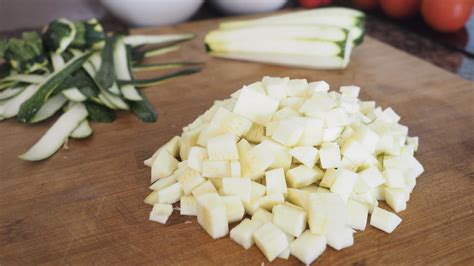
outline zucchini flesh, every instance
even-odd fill
[[[134,71],[142,71],[159,70],[170,69],[183,67],[190,66],[202,65],[202,63],[200,62],[170,62],[168,63],[162,63],[146,64],[142,64],[134,65],[133,68]]]
[[[61,94],[57,94],[54,96],[49,98],[48,100],[40,109],[35,115],[31,121],[31,123],[34,123],[42,121],[50,117],[55,114],[58,110],[60,110],[63,105],[67,102],[67,98],[65,97]]]
[[[114,59],[114,66],[117,79],[124,80],[133,80],[132,75],[129,69],[129,63],[127,49],[122,38],[118,38],[115,47],[113,55]],[[120,85],[121,92],[125,98],[131,101],[139,101],[142,99],[140,95],[134,86],[130,84]]]
[[[97,96],[100,102],[110,109],[114,110],[119,109],[114,105],[113,105],[107,97],[101,92],[98,96]]]
[[[12,88],[8,88],[2,91],[0,91],[0,100],[3,100],[8,99],[17,95],[25,88],[22,87],[16,87]]]
[[[90,57],[90,53],[85,53],[70,60],[63,68],[56,70],[49,76],[39,85],[36,93],[29,99],[21,105],[20,110],[17,117],[19,122],[25,123],[30,121],[39,110],[43,104],[47,101],[50,96],[61,83],[68,77],[73,73],[80,69],[85,61]]]
[[[336,56],[343,53],[343,47],[337,43],[334,42],[324,41],[288,40],[244,40],[240,41],[208,43],[208,46],[211,51],[220,52],[235,52],[258,53],[290,54],[293,55],[320,56]]]
[[[148,87],[160,84],[171,79],[181,76],[190,75],[198,72],[202,69],[201,68],[195,67],[191,68],[188,68],[169,73],[161,76],[149,79],[137,80],[119,80],[118,83],[126,85],[127,84],[132,84],[137,87]]]
[[[22,82],[32,84],[39,84],[46,80],[46,77],[42,75],[32,74],[17,74],[15,75],[11,75],[1,80],[0,82],[8,81],[17,82]]]
[[[97,69],[95,77],[99,86],[106,89],[110,89],[114,85],[115,81],[115,77],[113,55],[113,51],[115,43],[115,38],[111,37],[106,40],[106,45],[102,50],[100,54],[101,59],[101,63]]]
[[[264,39],[267,40],[293,39],[300,40],[322,40],[336,42],[344,41],[347,37],[348,31],[342,28],[338,27],[319,25],[277,25],[279,26],[271,25],[257,25],[252,27],[230,29],[224,30],[215,30],[208,33],[205,38],[205,43],[222,42],[230,42],[248,40]]]
[[[45,159],[49,157],[57,151],[64,143],[70,135],[87,116],[89,114],[83,104],[77,103],[60,117],[58,119],[48,131],[43,135],[39,141],[35,144],[25,153],[19,156],[21,159],[31,161],[37,161]]]
[[[21,93],[10,99],[8,101],[4,107],[3,110],[3,115],[1,115],[5,118],[10,118],[15,116],[19,114],[20,108],[24,102],[25,102],[32,97],[38,91],[39,87],[36,85],[32,84],[25,88]]]
[[[97,122],[109,123],[114,121],[116,118],[116,112],[106,107],[99,104],[97,104],[93,102],[85,101],[84,104],[89,114],[89,117],[90,121]]]
[[[70,137],[78,139],[83,138],[85,138],[91,135],[93,131],[88,122],[87,119],[84,119],[79,125],[71,134]]]
[[[70,88],[62,91],[62,94],[68,99],[72,101],[78,102],[82,102],[86,100],[87,100],[87,98],[79,89],[75,88]]]
[[[246,61],[251,61],[255,62],[268,63],[293,67],[299,67],[315,69],[342,69],[346,67],[348,63],[348,59],[344,59],[349,57],[348,53],[346,53],[345,58],[337,56],[322,56],[310,57],[303,55],[296,55],[261,53],[253,53],[231,52],[211,52],[210,54],[213,56],[230,59],[234,59]]]
[[[153,35],[134,35],[124,36],[123,39],[124,44],[132,46],[136,46],[148,44],[160,44],[172,42],[179,42],[189,40],[195,37],[195,35],[190,33],[185,33],[187,34],[175,34]]]
[[[131,101],[129,102],[131,110],[133,111],[136,116],[144,122],[149,123],[156,122],[157,118],[158,115],[153,106],[148,100],[142,92],[138,92],[141,94],[143,100],[139,101]]]

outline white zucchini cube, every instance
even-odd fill
[[[282,203],[286,200],[285,199],[282,193],[277,193],[273,194],[267,195],[258,200],[258,207],[271,211],[273,207],[274,206],[278,204]]]
[[[157,203],[168,204],[173,204],[179,201],[182,195],[183,196],[184,195],[183,191],[182,186],[179,182],[169,186],[157,192]]]
[[[152,157],[148,159],[143,163],[147,166],[151,167],[158,154],[159,154],[161,150],[165,150],[172,156],[176,158],[178,154],[180,147],[181,137],[179,136],[175,136],[165,144],[158,149],[152,156]]]
[[[337,140],[341,134],[344,128],[345,127],[335,127],[331,128],[325,128],[323,132],[323,140],[321,140],[325,143],[328,143],[333,142]]]
[[[254,232],[258,230],[262,225],[263,224],[259,221],[247,219],[244,219],[240,224],[236,226],[231,230],[230,231],[230,238],[245,249],[248,249],[255,244],[253,237]]]
[[[252,123],[252,125],[250,129],[243,135],[243,138],[251,142],[256,143],[261,142],[263,137],[265,134],[265,127],[256,123]]]
[[[150,205],[154,206],[153,205],[157,202],[157,196],[158,192],[156,191],[152,191],[152,192],[148,194],[146,198],[144,199],[144,203]]]
[[[271,121],[272,116],[274,112],[278,109],[279,102],[271,97],[264,95],[247,88],[243,88],[241,92],[238,99],[233,112],[242,116],[260,125],[264,125]]]
[[[278,255],[278,259],[279,258],[283,259],[288,260],[291,254],[291,252],[289,248],[288,248],[286,249],[282,252],[282,253]],[[290,242],[289,244],[291,244]]]
[[[283,168],[279,168],[274,170],[266,171],[265,173],[265,177],[266,193],[267,195],[275,193],[287,193],[287,188],[284,170]]]
[[[268,145],[261,143],[251,148],[240,160],[242,169],[242,176],[250,177],[253,180],[257,180],[263,177],[265,172],[273,163],[275,158],[270,149]]]
[[[241,221],[245,213],[244,207],[241,200],[238,196],[222,196],[221,198],[226,208],[226,212],[228,223],[232,223],[236,222]]]
[[[191,149],[189,150],[187,163],[188,167],[200,173],[202,173],[202,162],[208,159],[208,154],[206,149],[201,147],[191,147]]]
[[[229,178],[222,178],[222,190],[225,196],[226,195],[233,195],[238,196],[241,200],[246,202],[250,202],[251,198],[251,195],[252,187],[250,178],[240,177],[231,177]]]
[[[272,154],[274,158],[274,162],[270,165],[269,169],[272,169],[283,168],[286,170],[290,168],[291,166],[292,161],[292,157],[289,153],[290,149],[280,144],[269,139],[264,139],[261,144],[263,146],[267,148]]]
[[[389,168],[388,169],[386,168],[383,172],[383,174],[385,178],[385,185],[391,188],[404,188],[406,187],[405,178],[402,170]]]
[[[284,108],[280,109],[276,112],[274,114],[272,118],[272,122],[286,119],[294,117],[299,117],[301,114],[297,111],[289,107],[282,107]]]
[[[366,227],[368,214],[368,207],[365,205],[354,200],[350,199],[349,199],[347,203],[347,207],[349,218],[350,224],[349,222],[350,227],[354,229],[363,231]]]
[[[342,127],[350,124],[350,121],[346,111],[342,108],[337,107],[326,112],[325,119],[326,124],[328,128]]]
[[[253,220],[261,222],[263,224],[267,223],[271,223],[273,220],[273,214],[265,209],[259,208],[253,214],[251,218]]]
[[[384,191],[384,195],[386,203],[397,213],[402,211],[406,209],[407,205],[407,200],[408,200],[406,191],[404,189],[390,188],[386,187]]]
[[[296,146],[300,139],[303,133],[304,129],[304,124],[296,120],[292,119],[283,119],[285,120],[280,120],[276,129],[271,136],[273,140],[277,141],[277,142],[289,147]]]
[[[289,202],[290,202],[296,205],[305,209],[307,205],[309,196],[311,192],[306,191],[301,189],[288,188],[287,198]]]
[[[228,161],[218,161],[204,160],[202,166],[202,174],[204,177],[211,178],[219,178],[229,176],[231,175],[230,168],[230,162]]]
[[[196,146],[198,138],[201,132],[203,125],[188,131],[183,132],[181,136],[181,141],[180,150],[179,152],[181,160],[187,160],[188,156],[189,150],[191,147]]]
[[[253,237],[256,244],[262,252],[270,262],[272,261],[288,247],[288,242],[286,234],[276,226],[271,223],[268,223],[263,225],[258,229],[254,232]]]
[[[286,86],[286,92],[289,97],[293,96],[300,97],[305,97],[309,96],[310,92],[308,83],[306,79],[293,79],[289,80]]]
[[[311,193],[319,191],[318,190],[319,186],[315,184],[311,184],[313,185],[309,185],[301,188],[301,190],[307,191]]]
[[[367,184],[370,188],[375,188],[385,183],[385,179],[384,177],[378,168],[374,166],[372,166],[358,173],[359,174],[359,178],[363,179]]]
[[[371,112],[375,109],[376,105],[375,101],[362,101],[360,104],[360,112],[366,115]]]
[[[206,181],[206,179],[202,177],[200,173],[190,168],[189,168],[185,170],[183,174],[177,177],[178,182],[182,185],[182,188],[185,195],[189,195],[194,189]]]
[[[353,139],[349,139],[351,140],[346,141],[342,147],[341,150],[341,154],[348,159],[353,162],[357,165],[361,164],[368,159],[371,155],[365,148],[363,145],[362,145],[357,141]]]
[[[319,185],[321,187],[330,188],[332,185],[336,177],[336,171],[338,171],[334,168],[331,168],[326,170],[322,179]]]
[[[160,151],[159,152],[154,161],[151,168],[151,174],[152,180],[157,180],[158,178],[162,178],[171,175],[177,168],[179,162],[176,158],[171,155],[164,149]]]
[[[212,238],[215,239],[225,236],[228,232],[228,223],[226,209],[225,205],[222,199],[216,194],[205,194],[199,196],[196,198],[197,204],[197,221]]]
[[[287,171],[286,178],[288,186],[292,188],[301,188],[312,184],[319,180],[323,177],[324,173],[317,167],[313,168],[309,168],[303,165],[300,165]]]
[[[346,95],[350,96],[354,98],[356,98],[359,96],[360,88],[359,86],[350,85],[348,86],[341,86],[339,90],[342,95]]]
[[[319,145],[321,144],[323,140],[324,130],[324,121],[320,119],[314,118],[309,118],[307,117],[301,120],[304,122],[304,130],[302,135],[297,145],[302,146],[314,146]]]
[[[331,192],[337,194],[342,198],[344,202],[348,202],[347,201],[352,193],[354,187],[356,183],[358,178],[358,174],[348,170],[341,168],[336,171],[336,176],[334,181],[330,188]]]
[[[196,200],[194,196],[188,195],[190,196],[182,196],[180,200],[180,215],[196,216],[197,214],[197,204]]]
[[[195,197],[205,194],[217,194],[217,191],[215,187],[211,181],[209,180],[206,181],[192,190],[192,195]]]
[[[317,92],[321,92],[325,93],[329,91],[330,87],[330,85],[325,81],[316,81],[314,82],[310,82],[308,85],[309,89],[313,92],[311,93]]]
[[[150,189],[151,190],[158,191],[173,184],[177,182],[177,176],[174,174],[164,178],[159,179],[149,187]]]
[[[157,203],[153,205],[153,208],[149,216],[149,220],[157,222],[164,224],[166,223],[168,219],[171,215],[173,211],[173,208],[171,204],[163,204]]]
[[[240,177],[241,175],[241,169],[240,162],[238,161],[231,161],[230,164],[231,177]]]
[[[293,241],[290,245],[291,254],[300,260],[303,264],[309,265],[315,261],[326,249],[326,240],[325,236],[311,233],[308,229],[306,231]]]
[[[336,230],[331,230],[326,233],[327,243],[330,246],[336,250],[340,250],[351,246],[354,244],[354,239],[353,235],[354,231],[350,228],[346,226],[344,226]]]
[[[401,222],[402,220],[400,217],[393,213],[385,210],[378,207],[376,207],[373,211],[371,216],[370,225],[371,225],[379,229],[388,233],[392,233],[395,229]]]
[[[289,80],[288,76],[287,78],[271,77],[266,76],[262,78],[262,83],[266,89],[266,91],[267,95],[277,100],[281,100],[285,98],[286,98],[287,94],[286,93],[286,87]]]
[[[219,161],[232,160],[239,160],[239,154],[237,149],[236,140],[235,136],[228,133],[226,134],[210,138],[208,142],[207,148],[209,160]]]
[[[290,154],[297,160],[304,165],[309,168],[313,168],[319,158],[319,153],[317,149],[311,146],[300,146],[293,148],[290,152]]]
[[[415,152],[419,151],[418,150],[419,142],[419,138],[417,137],[407,137],[406,142],[407,145],[412,145],[414,149]]]
[[[339,167],[339,166],[341,162],[340,149],[338,144],[336,143],[323,143],[320,148],[319,151],[321,166],[324,169],[335,168]]]
[[[259,183],[252,181],[251,184],[251,200],[255,200],[259,199],[265,195],[266,191],[266,187],[263,185]]]
[[[237,114],[230,111],[223,107],[220,107],[215,114],[209,124],[208,130],[207,131],[210,137],[224,134],[228,133],[239,137],[247,133],[250,129],[253,123],[249,120]]]
[[[336,230],[349,223],[349,218],[346,206],[345,204],[338,194],[331,193],[310,193],[306,208],[308,217],[308,224],[312,233],[319,234],[324,234],[332,230]]]
[[[277,226],[282,230],[288,234],[297,237],[306,229],[306,225],[307,219],[305,211],[298,207],[297,208],[284,204],[280,204],[273,207],[272,211],[273,215],[273,224]]]

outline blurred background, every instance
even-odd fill
[[[107,30],[125,30],[135,27],[168,25],[182,22],[249,14],[270,12],[280,10],[311,8],[330,5],[355,7],[364,10],[367,14],[366,30],[368,35],[421,58],[470,80],[474,80],[474,18],[472,8],[474,0],[282,0],[123,0],[0,0],[0,37],[14,36],[23,30],[40,28],[55,18],[66,17],[72,20],[80,20],[96,17],[102,22]],[[441,8],[435,6],[435,2],[444,4]]]

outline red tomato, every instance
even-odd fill
[[[415,15],[419,9],[420,4],[420,0],[379,0],[379,3],[381,7],[385,14],[393,18],[395,18],[399,19],[411,17]]]
[[[305,8],[313,8],[318,7],[322,5],[326,5],[331,4],[332,0],[299,0],[300,5]]]
[[[462,28],[470,17],[474,3],[474,0],[423,0],[421,9],[422,15],[426,23],[436,30],[444,32],[451,32],[456,31]]]
[[[377,0],[352,0],[353,5],[358,8],[366,10],[372,10],[378,7],[378,3]]]

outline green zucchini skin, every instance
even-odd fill
[[[191,68],[187,68],[166,74],[164,75],[149,79],[135,80],[118,80],[119,85],[133,85],[137,87],[147,87],[156,85],[168,80],[181,76],[190,75],[199,72],[203,68],[197,67],[189,67]]]
[[[42,40],[40,35],[36,32],[22,32],[22,39],[12,38],[0,42],[0,56],[4,58],[5,61],[9,63],[10,67],[20,73],[30,73],[45,69],[48,64],[48,61],[44,53]]]
[[[84,22],[75,22],[74,25],[76,29],[76,35],[74,39],[71,44],[71,47],[81,49],[92,49],[94,50],[103,48],[105,44],[105,40],[106,36],[103,28],[101,24],[95,19],[91,19]]]
[[[46,28],[42,36],[43,41],[45,48],[53,53],[59,54],[65,51],[69,45],[74,39],[76,34],[76,30],[74,24],[70,21],[66,19],[58,19],[49,23]]]
[[[137,92],[141,95],[142,99],[141,101],[128,101],[130,108],[138,118],[144,122],[149,123],[157,122],[158,114],[151,103],[148,100],[144,94],[140,91]]]
[[[113,122],[116,118],[116,114],[115,111],[108,108],[104,106],[90,101],[85,101],[84,104],[89,114],[89,120],[93,122],[105,123],[109,123]]]
[[[106,43],[104,47],[101,52],[101,56],[102,62],[96,74],[95,78],[100,88],[108,89],[113,86],[116,78],[113,63],[114,65],[113,56],[113,50],[116,42],[116,38],[112,36],[106,39]]]
[[[77,57],[66,64],[64,68],[56,71],[47,78],[44,82],[40,84],[37,92],[28,100],[21,105],[20,110],[17,117],[17,120],[22,123],[27,123],[31,121],[31,120],[41,107],[56,90],[67,77],[81,68],[84,62],[86,62],[91,55],[91,53],[85,53]]]

